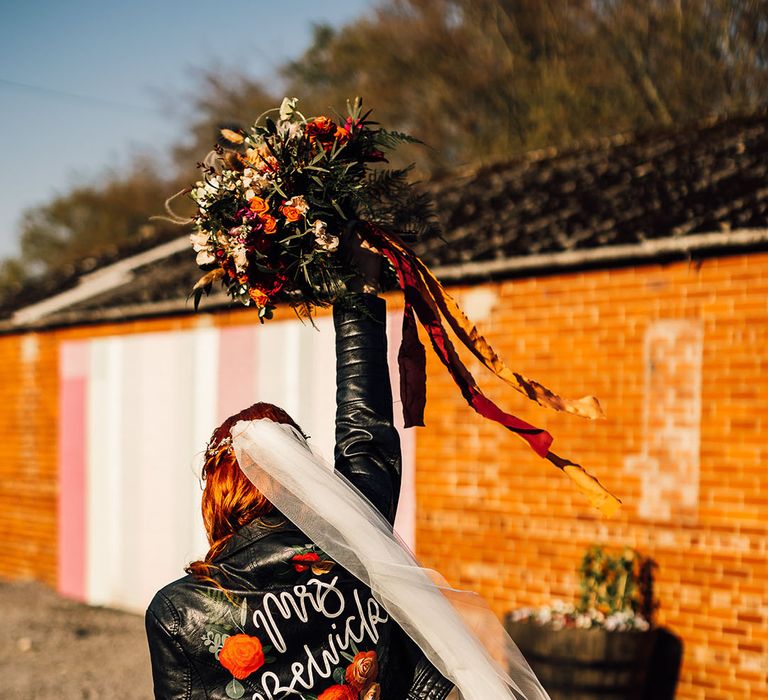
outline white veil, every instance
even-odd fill
[[[289,519],[334,560],[368,586],[375,597],[388,613],[418,645],[432,664],[457,687],[463,700],[550,700],[548,696],[523,657],[494,614],[478,595],[453,589],[435,572],[420,567],[413,555],[393,532],[392,527],[353,485],[312,452],[301,434],[290,426],[264,419],[238,422],[231,430],[233,448],[240,467],[251,482]]]

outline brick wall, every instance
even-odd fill
[[[610,521],[601,520],[562,475],[502,429],[474,416],[435,359],[430,359],[427,427],[417,430],[417,547],[423,562],[440,569],[453,584],[480,590],[497,612],[576,596],[576,569],[586,544],[632,545],[658,560],[659,621],[683,637],[686,651],[679,698],[768,698],[768,484],[763,465],[768,449],[764,434],[768,405],[768,254],[707,260],[700,268],[683,264],[563,275],[453,290],[510,366],[571,397],[593,392],[600,397],[609,419],[597,424],[539,409],[467,361],[489,395],[514,413],[548,429],[555,435],[555,451],[582,462],[625,502],[621,514]],[[56,585],[56,447],[58,346],[65,339],[189,328],[198,323],[233,324],[252,322],[247,310],[195,317],[150,320],[30,334],[0,336],[0,377],[4,399],[0,404],[0,529],[5,547],[0,576],[38,579]]]
[[[763,254],[707,260],[701,267],[685,264],[594,272],[524,280],[454,291],[484,321],[478,323],[511,367],[570,397],[593,393],[600,397],[609,419],[594,423],[548,412],[525,401],[472,362],[467,362],[489,395],[512,412],[550,430],[555,435],[554,451],[581,462],[625,502],[620,515],[603,521],[557,470],[534,456],[517,438],[471,414],[434,358],[430,361],[427,424],[417,438],[417,538],[419,555],[426,564],[439,568],[453,584],[481,591],[499,615],[518,606],[540,605],[555,599],[574,600],[577,590],[576,570],[586,544],[631,545],[658,561],[659,620],[682,637],[686,648],[679,698],[768,698],[768,478],[764,464],[768,455],[768,256]]]

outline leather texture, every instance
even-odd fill
[[[425,658],[419,649],[379,606],[366,586],[333,562],[284,517],[276,513],[242,527],[215,562],[217,568],[213,577],[224,590],[188,575],[158,591],[146,613],[146,626],[151,658],[155,697],[159,700],[222,700],[235,697],[269,700],[280,698],[312,700],[326,693],[326,697],[358,700],[374,682],[380,684],[380,700],[444,700],[453,686]],[[399,438],[392,421],[392,398],[387,361],[385,302],[375,296],[360,294],[343,307],[334,307],[337,360],[337,395],[335,468],[363,492],[390,522],[394,522],[401,482],[401,460]],[[265,657],[252,662],[255,670],[237,681],[218,657],[225,637],[239,634],[259,637]],[[332,687],[342,685],[355,690],[351,695],[333,694]],[[362,685],[349,682],[353,665],[361,673]],[[376,667],[359,663],[375,651]]]

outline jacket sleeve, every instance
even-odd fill
[[[413,669],[412,673],[409,672],[410,679],[405,689],[405,700],[444,700],[454,687],[453,683],[447,679],[431,664],[417,645],[407,635],[402,629],[398,627],[393,638],[396,642],[408,660],[404,663],[409,669]]]
[[[393,423],[392,396],[387,359],[386,320],[386,305],[383,299],[369,294],[358,294],[348,297],[348,303],[334,305],[334,323],[336,332],[337,392],[335,467],[374,504],[390,523],[394,522],[401,481],[401,461],[399,437]]]
[[[176,635],[179,627],[178,613],[171,602],[160,592],[155,597],[146,612],[145,623],[151,662],[155,700],[191,700],[193,696],[193,669]]]
[[[412,685],[408,692],[406,700],[444,700],[454,687],[453,683],[446,679],[423,655],[416,666]]]

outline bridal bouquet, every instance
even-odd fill
[[[408,169],[393,170],[371,167],[385,160],[385,152],[403,142],[416,141],[404,134],[386,130],[370,120],[359,99],[348,105],[347,117],[305,116],[297,108],[297,99],[285,98],[280,107],[261,116],[249,130],[223,129],[220,142],[201,164],[202,178],[188,191],[197,206],[191,242],[204,273],[193,289],[196,305],[218,280],[233,298],[258,309],[259,320],[270,318],[277,303],[286,302],[306,316],[314,306],[331,304],[345,295],[348,282],[356,273],[340,249],[340,237],[354,229],[370,249],[386,260],[385,272],[404,295],[402,343],[399,351],[400,387],[405,426],[423,425],[426,396],[426,360],[416,321],[422,325],[438,357],[446,367],[468,404],[484,417],[497,422],[525,441],[539,455],[567,474],[596,507],[610,516],[620,502],[579,465],[550,451],[552,435],[506,412],[485,396],[458,355],[445,327],[446,322],[460,342],[494,375],[538,405],[591,419],[603,417],[602,410],[594,396],[570,401],[508,367],[407,243],[437,228],[431,201],[408,182]]]
[[[282,301],[307,309],[331,303],[346,292],[345,283],[354,272],[339,253],[340,237],[359,220],[414,235],[435,226],[428,200],[407,181],[407,170],[372,169],[369,164],[385,161],[385,152],[401,142],[416,141],[405,134],[380,129],[363,110],[360,99],[349,105],[347,117],[305,117],[297,108],[297,99],[285,99],[273,118],[264,114],[248,131],[224,129],[220,134],[227,147],[217,146],[201,165],[202,178],[189,192],[198,209],[191,241],[199,264],[206,272],[194,288],[196,305],[214,281],[221,280],[232,298],[257,308],[260,319],[269,318],[276,303]]]

